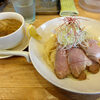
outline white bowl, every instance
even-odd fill
[[[65,18],[63,17],[59,17],[61,18],[57,18],[49,21],[45,23],[38,28],[37,27],[37,31],[42,37],[42,39],[43,41],[41,42],[38,41],[33,38],[30,39],[29,47],[29,51],[31,60],[34,65],[34,66],[39,73],[47,80],[51,83],[58,87],[59,87],[65,90],[77,93],[86,94],[100,94],[100,71],[96,74],[91,74],[91,73],[87,75],[87,79],[82,81],[76,80],[78,79],[68,78],[62,79],[58,79],[55,74],[50,68],[50,67],[43,58],[44,53],[43,53],[45,50],[43,43],[44,40],[44,42],[52,35],[54,29],[63,23],[63,21],[61,19]],[[80,20],[80,24],[86,27],[85,28],[89,33],[94,36],[94,34],[97,34],[99,40],[100,38],[100,22],[95,20],[83,17],[76,17]]]
[[[24,32],[25,26],[25,22],[23,16],[17,13],[13,12],[2,12],[4,13],[0,13],[0,20],[5,19],[16,19],[22,22],[22,24],[19,29],[12,33],[8,35],[0,37],[0,49],[10,49],[15,47],[20,43],[24,36],[24,34],[25,30]]]

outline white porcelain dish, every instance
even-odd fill
[[[83,81],[75,80],[77,79],[68,78],[62,79],[58,79],[55,74],[51,71],[50,66],[49,67],[47,63],[46,65],[46,63],[43,59],[43,51],[45,51],[45,49],[43,47],[43,42],[39,42],[36,40],[32,38],[31,39],[29,45],[29,52],[31,60],[33,64],[36,69],[40,74],[41,75],[47,80],[51,83],[58,87],[59,87],[65,90],[77,93],[86,94],[100,94],[100,72],[96,74],[91,74],[87,75],[87,79]],[[61,18],[62,20],[65,17],[61,17],[59,18],[57,18],[49,21],[45,23],[38,28],[37,27],[38,34],[39,32],[42,37],[43,37],[43,41],[49,38],[52,34],[52,32],[55,28],[55,27],[59,26],[62,22]],[[93,34],[97,33],[98,34],[98,38],[100,38],[100,22],[92,19],[82,17],[78,17],[80,21],[80,24],[84,26],[85,26],[89,33]],[[82,20],[83,19],[85,20]]]
[[[10,49],[16,47],[22,40],[24,36],[25,28],[24,30],[25,26],[25,22],[23,16],[17,13],[13,12],[3,12],[1,13],[0,14],[0,20],[5,19],[16,19],[22,22],[22,24],[19,29],[12,33],[5,36],[0,37],[0,49]]]

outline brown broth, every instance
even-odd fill
[[[14,19],[2,19],[4,20],[0,20],[0,37],[5,36],[14,32],[18,29],[19,29],[22,23],[21,22],[21,21]]]

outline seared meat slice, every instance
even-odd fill
[[[88,42],[89,46],[87,47],[80,46],[85,50],[83,51],[85,51],[87,56],[91,59],[99,63],[100,65],[100,48],[97,44],[97,41],[95,40],[88,40]]]
[[[87,57],[83,51],[81,49],[77,48],[73,48],[69,50],[68,55],[68,63],[70,67],[71,72],[74,77],[78,78],[82,71],[83,71],[87,68],[85,67],[88,66],[92,65],[92,61],[89,59]]]
[[[80,80],[85,80],[86,78],[86,73],[83,71],[82,71],[78,78]]]
[[[94,62],[93,63],[93,64],[89,66],[87,66],[87,70],[92,73],[94,74],[98,72],[99,72],[100,66],[98,63]]]
[[[56,53],[55,66],[55,72],[57,77],[61,79],[65,78],[66,77],[70,74],[70,70],[68,65],[68,61],[67,57],[66,50],[65,50],[61,48],[60,48],[58,49],[57,49]]]

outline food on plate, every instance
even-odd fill
[[[37,40],[41,40],[42,37],[38,34],[34,26],[30,24],[31,25],[27,25],[26,31],[26,35],[30,38],[31,37],[35,38]]]
[[[85,71],[82,71],[78,77],[79,80],[85,80],[87,77]]]
[[[98,72],[100,68],[100,65],[98,63],[94,62],[93,63],[93,64],[89,66],[87,66],[87,70],[92,73],[94,74]]]
[[[58,78],[64,78],[68,76],[71,72],[68,64],[68,59],[66,50],[62,49],[64,48],[59,47],[59,49],[58,47],[56,51],[55,64],[55,73]]]
[[[98,41],[91,38],[90,39],[86,30],[85,32],[85,28],[81,26],[78,18],[72,17],[65,17],[63,20],[64,23],[55,29],[55,34],[49,38],[49,39],[45,44],[44,46],[45,50],[44,57],[47,63],[52,69],[56,76],[60,79],[66,78],[70,76],[72,76],[77,79],[80,80],[85,80],[87,77],[87,71],[91,73],[96,74],[98,71],[99,73],[100,65],[100,48],[97,42],[99,42]],[[80,19],[83,20],[85,19]]]
[[[96,40],[94,40],[90,39],[92,40],[87,40],[87,42],[88,46],[84,47],[85,46],[80,46],[83,48],[87,55],[90,59],[95,61],[100,64],[100,47],[98,45]]]
[[[44,58],[49,65],[50,65],[51,69],[55,70],[54,69],[55,57],[57,44],[56,41],[57,41],[56,36],[57,35],[53,35],[44,45],[45,49],[44,56],[45,54]]]
[[[69,50],[68,55],[68,63],[70,67],[71,72],[74,77],[78,78],[82,71],[83,72],[86,68],[86,66],[88,66],[92,65],[92,61],[88,58],[82,50],[78,48],[71,48],[71,50]]]
[[[21,22],[21,21],[14,19],[3,19],[1,20],[0,21],[0,37],[5,36],[14,32],[18,29],[19,29],[22,23]]]

